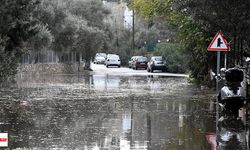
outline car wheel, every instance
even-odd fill
[[[107,68],[110,66],[106,65],[106,69]]]
[[[150,71],[152,74],[154,70],[152,67]]]
[[[135,65],[135,70],[137,70],[138,69]]]
[[[120,65],[118,65],[118,68],[120,68]]]
[[[150,70],[147,66],[147,71],[150,72]]]

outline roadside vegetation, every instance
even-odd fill
[[[38,29],[36,25],[39,24],[37,20],[31,17],[34,10],[38,5],[36,1],[30,0],[16,1],[2,0],[1,2],[0,11],[1,16],[0,19],[0,81],[7,78],[11,78],[15,77],[18,59],[26,50],[24,45],[27,40],[37,33]]]
[[[157,44],[156,49],[154,53],[155,56],[160,55],[164,57],[165,57],[167,66],[167,71],[173,73],[187,73],[188,69],[187,63],[189,59],[189,57],[185,52],[182,46],[178,43],[159,43],[161,44]]]
[[[0,7],[0,54],[0,80],[11,79],[13,78],[17,71],[17,64],[23,54],[30,54],[32,62],[29,63],[37,63],[38,58],[37,54],[45,52],[51,49],[55,51],[66,52],[72,51],[77,52],[88,62],[98,49],[109,49],[112,37],[109,25],[104,22],[104,17],[111,12],[105,8],[104,8],[101,1],[91,0],[44,0],[17,0],[11,1],[7,0],[3,0]]]
[[[188,69],[191,71],[191,75],[199,81],[203,81],[207,80],[208,72],[209,69],[214,69],[216,61],[214,52],[207,52],[207,47],[216,33],[221,30],[229,43],[231,40],[230,47],[231,50],[228,54],[228,67],[231,67],[237,64],[242,65],[243,61],[243,57],[242,55],[243,51],[249,51],[250,40],[249,36],[250,28],[248,28],[250,24],[250,15],[249,11],[250,1],[246,1],[242,0],[238,1],[226,0],[228,1],[206,0],[170,0],[166,1],[158,0],[133,0],[130,4],[131,8],[133,8],[137,14],[153,22],[157,18],[161,18],[176,31],[176,41],[182,45],[188,57],[186,61]]]

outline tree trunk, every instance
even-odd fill
[[[84,70],[87,70],[92,71],[91,66],[90,60],[86,60],[84,67]]]

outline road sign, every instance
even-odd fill
[[[217,33],[214,38],[210,44],[207,49],[209,51],[229,51],[229,49],[228,44],[226,40],[221,32],[217,32]]]
[[[0,133],[0,147],[8,147],[8,133]]]

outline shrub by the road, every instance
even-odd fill
[[[159,43],[158,45],[157,43],[156,49],[154,53],[154,55],[162,55],[166,60],[168,71],[168,72],[177,73],[185,73],[188,69],[187,67],[188,59],[183,50],[181,45],[177,43]]]

